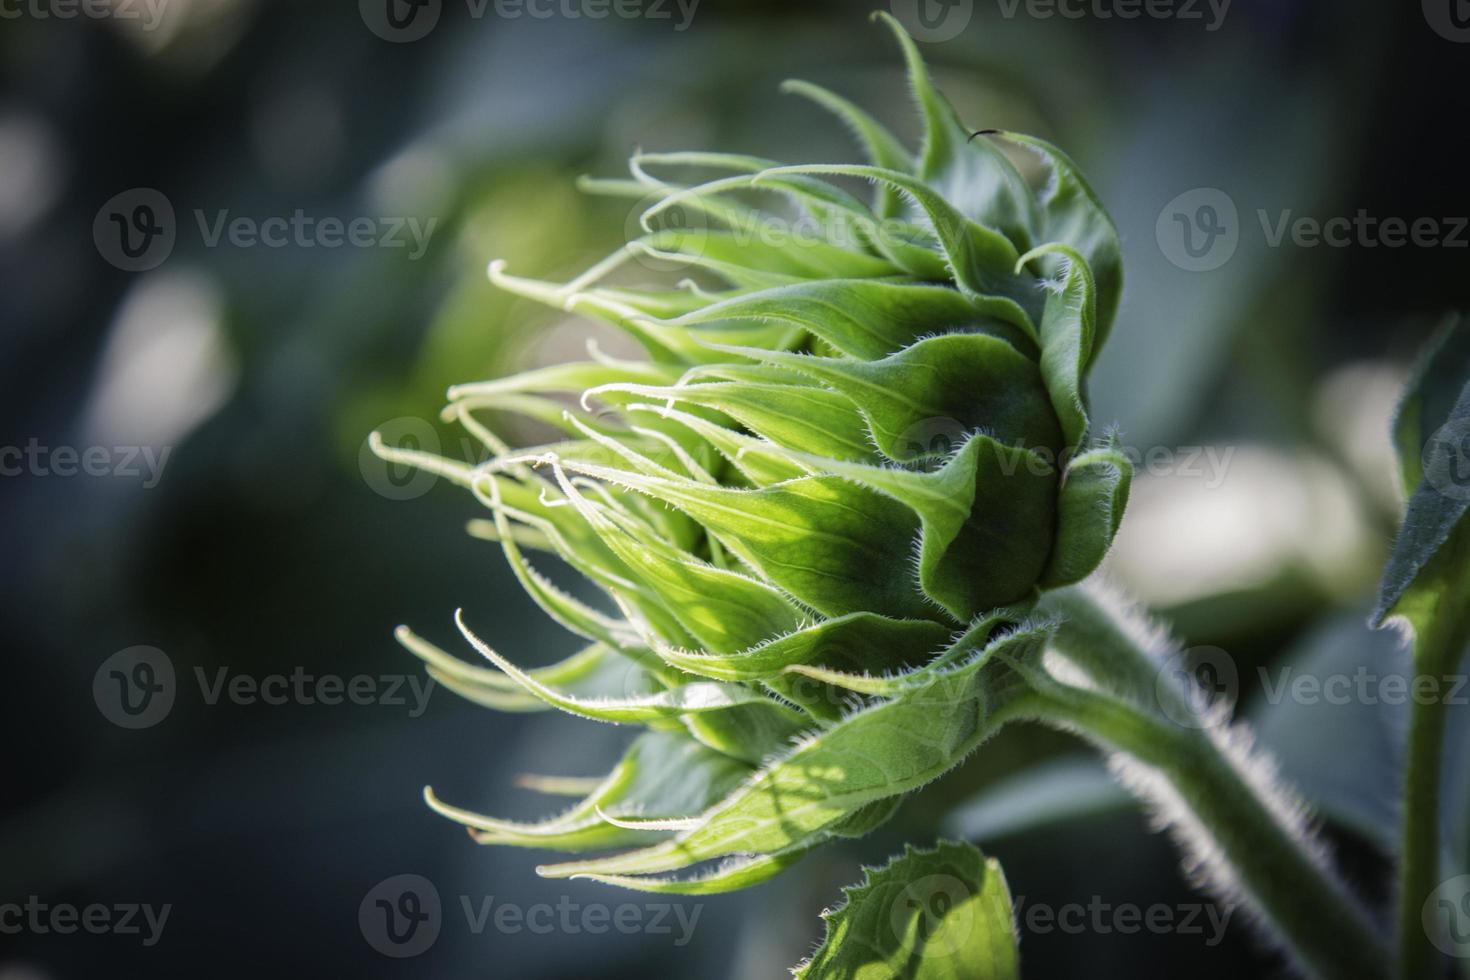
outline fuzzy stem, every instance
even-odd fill
[[[1398,935],[1400,977],[1409,978],[1431,975],[1440,958],[1422,921],[1422,906],[1439,882],[1441,854],[1440,804],[1446,713],[1445,700],[1437,695],[1427,698],[1411,697],[1399,875]],[[1448,675],[1455,671],[1470,635],[1470,618],[1455,608],[1420,617],[1415,629],[1414,653],[1417,671],[1414,690],[1445,691],[1454,689]]]
[[[1439,883],[1442,857],[1441,832],[1441,772],[1446,724],[1446,704],[1439,692],[1456,690],[1449,676],[1457,671],[1470,639],[1470,618],[1465,597],[1470,597],[1470,535],[1457,532],[1418,575],[1415,589],[1400,597],[1391,614],[1410,630],[1416,674],[1413,691],[1428,690],[1433,697],[1411,697],[1402,821],[1397,920],[1400,976],[1406,980],[1431,975],[1444,964],[1422,919],[1423,905]]]
[[[1049,597],[1048,604],[1068,618],[1056,641],[1058,650],[1083,668],[1103,668],[1116,686],[1108,692],[1054,684],[1041,686],[1041,719],[1069,728],[1156,771],[1207,840],[1198,842],[1216,872],[1239,889],[1305,970],[1324,977],[1387,977],[1391,961],[1367,913],[1332,872],[1290,816],[1291,806],[1283,799],[1272,799],[1269,781],[1250,778],[1211,727],[1183,727],[1151,708],[1172,689],[1156,683],[1161,665],[1145,639],[1130,633],[1107,599],[1087,590],[1073,589]]]
[[[1397,925],[1399,938],[1399,975],[1404,978],[1430,977],[1439,956],[1431,944],[1421,918],[1423,903],[1437,885],[1440,856],[1439,829],[1441,769],[1445,728],[1445,708],[1442,699],[1433,698],[1424,703],[1412,703],[1402,828],[1402,850],[1399,874],[1399,901]]]

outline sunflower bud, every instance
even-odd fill
[[[912,40],[884,15],[902,45],[926,134],[917,157],[853,103],[805,82],[786,86],[836,115],[860,141],[866,163],[792,166],[753,157],[712,153],[638,154],[629,181],[588,181],[589,189],[642,199],[634,241],[564,286],[521,278],[492,263],[491,280],[514,293],[615,324],[643,344],[647,360],[592,359],[452,389],[447,413],[487,445],[494,459],[474,467],[380,446],[385,457],[430,467],[466,486],[490,511],[481,533],[498,541],[522,585],[546,612],[589,645],[561,664],[526,672],[461,627],[492,667],[471,667],[404,629],[399,636],[441,683],[483,704],[512,711],[554,707],[593,719],[646,727],[615,770],[560,816],[534,825],[497,820],[429,800],[483,842],[584,851],[644,844],[620,855],[541,868],[657,891],[716,892],[766,878],[827,837],[864,833],[892,813],[902,795],[948,770],[1008,718],[1048,632],[1026,618],[1039,591],[1080,581],[1102,560],[1122,515],[1130,471],[1125,456],[1091,430],[1084,378],[1113,321],[1122,281],[1115,228],[1070,160],[1044,141],[1005,132],[969,133],[933,85]],[[488,427],[487,413],[518,413],[560,430],[557,442],[515,449]],[[531,562],[531,552],[547,553],[580,573],[608,599],[599,606],[555,587]],[[691,278],[658,290],[610,285],[631,263],[686,270]],[[736,854],[710,875],[659,877]],[[871,201],[843,189],[854,179],[875,185]],[[715,172],[703,183],[675,177]]]

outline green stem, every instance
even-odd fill
[[[1089,673],[1107,680],[1109,692],[1042,683],[1039,687],[1042,719],[1074,727],[1093,740],[1153,768],[1167,781],[1203,831],[1250,902],[1308,971],[1326,977],[1387,977],[1391,961],[1367,912],[1303,839],[1302,830],[1282,819],[1288,808],[1267,798],[1260,782],[1248,779],[1207,728],[1191,728],[1173,722],[1184,701],[1160,712],[1160,700],[1173,695],[1172,685],[1157,683],[1162,665],[1136,634],[1094,594],[1076,588],[1049,595],[1046,605],[1067,617],[1056,641],[1057,649]]]
[[[1441,694],[1458,689],[1446,676],[1455,673],[1470,639],[1470,621],[1465,597],[1470,596],[1470,535],[1457,534],[1417,573],[1415,588],[1401,596],[1391,613],[1407,622],[1412,630],[1416,674],[1414,691],[1433,691],[1433,697],[1411,697],[1402,826],[1397,922],[1400,976],[1406,980],[1432,975],[1442,961],[1422,920],[1423,904],[1439,884],[1441,868],[1441,777],[1447,709]]]
[[[1405,601],[1401,611],[1414,628],[1414,691],[1435,692],[1435,696],[1410,698],[1407,757],[1405,761],[1404,811],[1398,872],[1398,974],[1406,980],[1430,976],[1440,960],[1422,920],[1424,902],[1438,885],[1442,849],[1439,840],[1439,797],[1445,750],[1445,701],[1438,693],[1457,689],[1448,677],[1460,663],[1461,653],[1470,641],[1470,619],[1463,607],[1469,573],[1463,568],[1464,546],[1453,552],[1455,569],[1443,575],[1448,585],[1430,602]],[[1428,572],[1438,573],[1443,563],[1437,556]]]
[[[1412,703],[1411,711],[1402,830],[1402,849],[1399,878],[1398,934],[1400,938],[1399,963],[1401,978],[1430,977],[1439,956],[1431,944],[1421,918],[1423,903],[1438,884],[1440,861],[1439,825],[1441,771],[1445,725],[1445,709],[1442,699],[1435,698],[1425,703]]]

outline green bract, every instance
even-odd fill
[[[901,797],[951,768],[1013,714],[1050,629],[1028,617],[1039,591],[1080,581],[1101,561],[1120,520],[1131,472],[1123,453],[1092,430],[1084,380],[1117,310],[1121,277],[1116,231],[1071,161],[1042,140],[998,131],[972,135],[935,89],[911,39],[886,15],[903,48],[926,135],[917,156],[844,98],[803,82],[788,85],[847,124],[867,156],[863,164],[786,166],[771,160],[708,152],[635,156],[632,181],[589,181],[588,188],[644,199],[641,237],[565,286],[521,278],[492,263],[492,281],[522,296],[613,323],[641,341],[647,361],[594,359],[453,389],[448,410],[494,454],[478,467],[378,445],[383,456],[430,468],[469,488],[491,513],[478,530],[498,542],[529,595],[588,646],[558,665],[525,672],[460,626],[493,667],[472,667],[403,630],[401,637],[443,685],[505,711],[555,707],[590,719],[645,727],[615,770],[595,785],[549,783],[586,796],[560,815],[535,825],[496,820],[429,800],[485,843],[620,853],[541,868],[547,876],[586,875],[641,889],[702,893],[741,887],[776,873],[823,839],[863,834],[893,813]],[[560,442],[514,449],[491,430],[487,413],[516,413],[560,429]],[[533,566],[534,551],[565,561],[611,599],[599,609],[556,587]],[[653,290],[607,284],[632,264],[672,266],[700,279]],[[850,177],[876,186],[871,202],[852,195]],[[706,174],[708,182],[674,182],[673,174]]]

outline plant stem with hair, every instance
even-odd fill
[[[1315,845],[1297,802],[1276,783],[1267,763],[1246,757],[1240,735],[1205,717],[1197,728],[1178,724],[1175,713],[1156,710],[1173,689],[1157,682],[1163,662],[1150,637],[1143,636],[1116,602],[1087,589],[1073,588],[1048,596],[1048,605],[1066,617],[1054,643],[1057,652],[1097,680],[1098,687],[1080,687],[1053,681],[1038,684],[1037,718],[1073,731],[1115,753],[1126,787],[1149,802],[1160,805],[1162,815],[1202,872],[1203,882],[1225,897],[1242,899],[1303,967],[1316,975],[1387,977],[1391,961],[1367,912],[1334,873],[1321,848]],[[1134,764],[1147,768],[1134,779],[1126,778]]]

